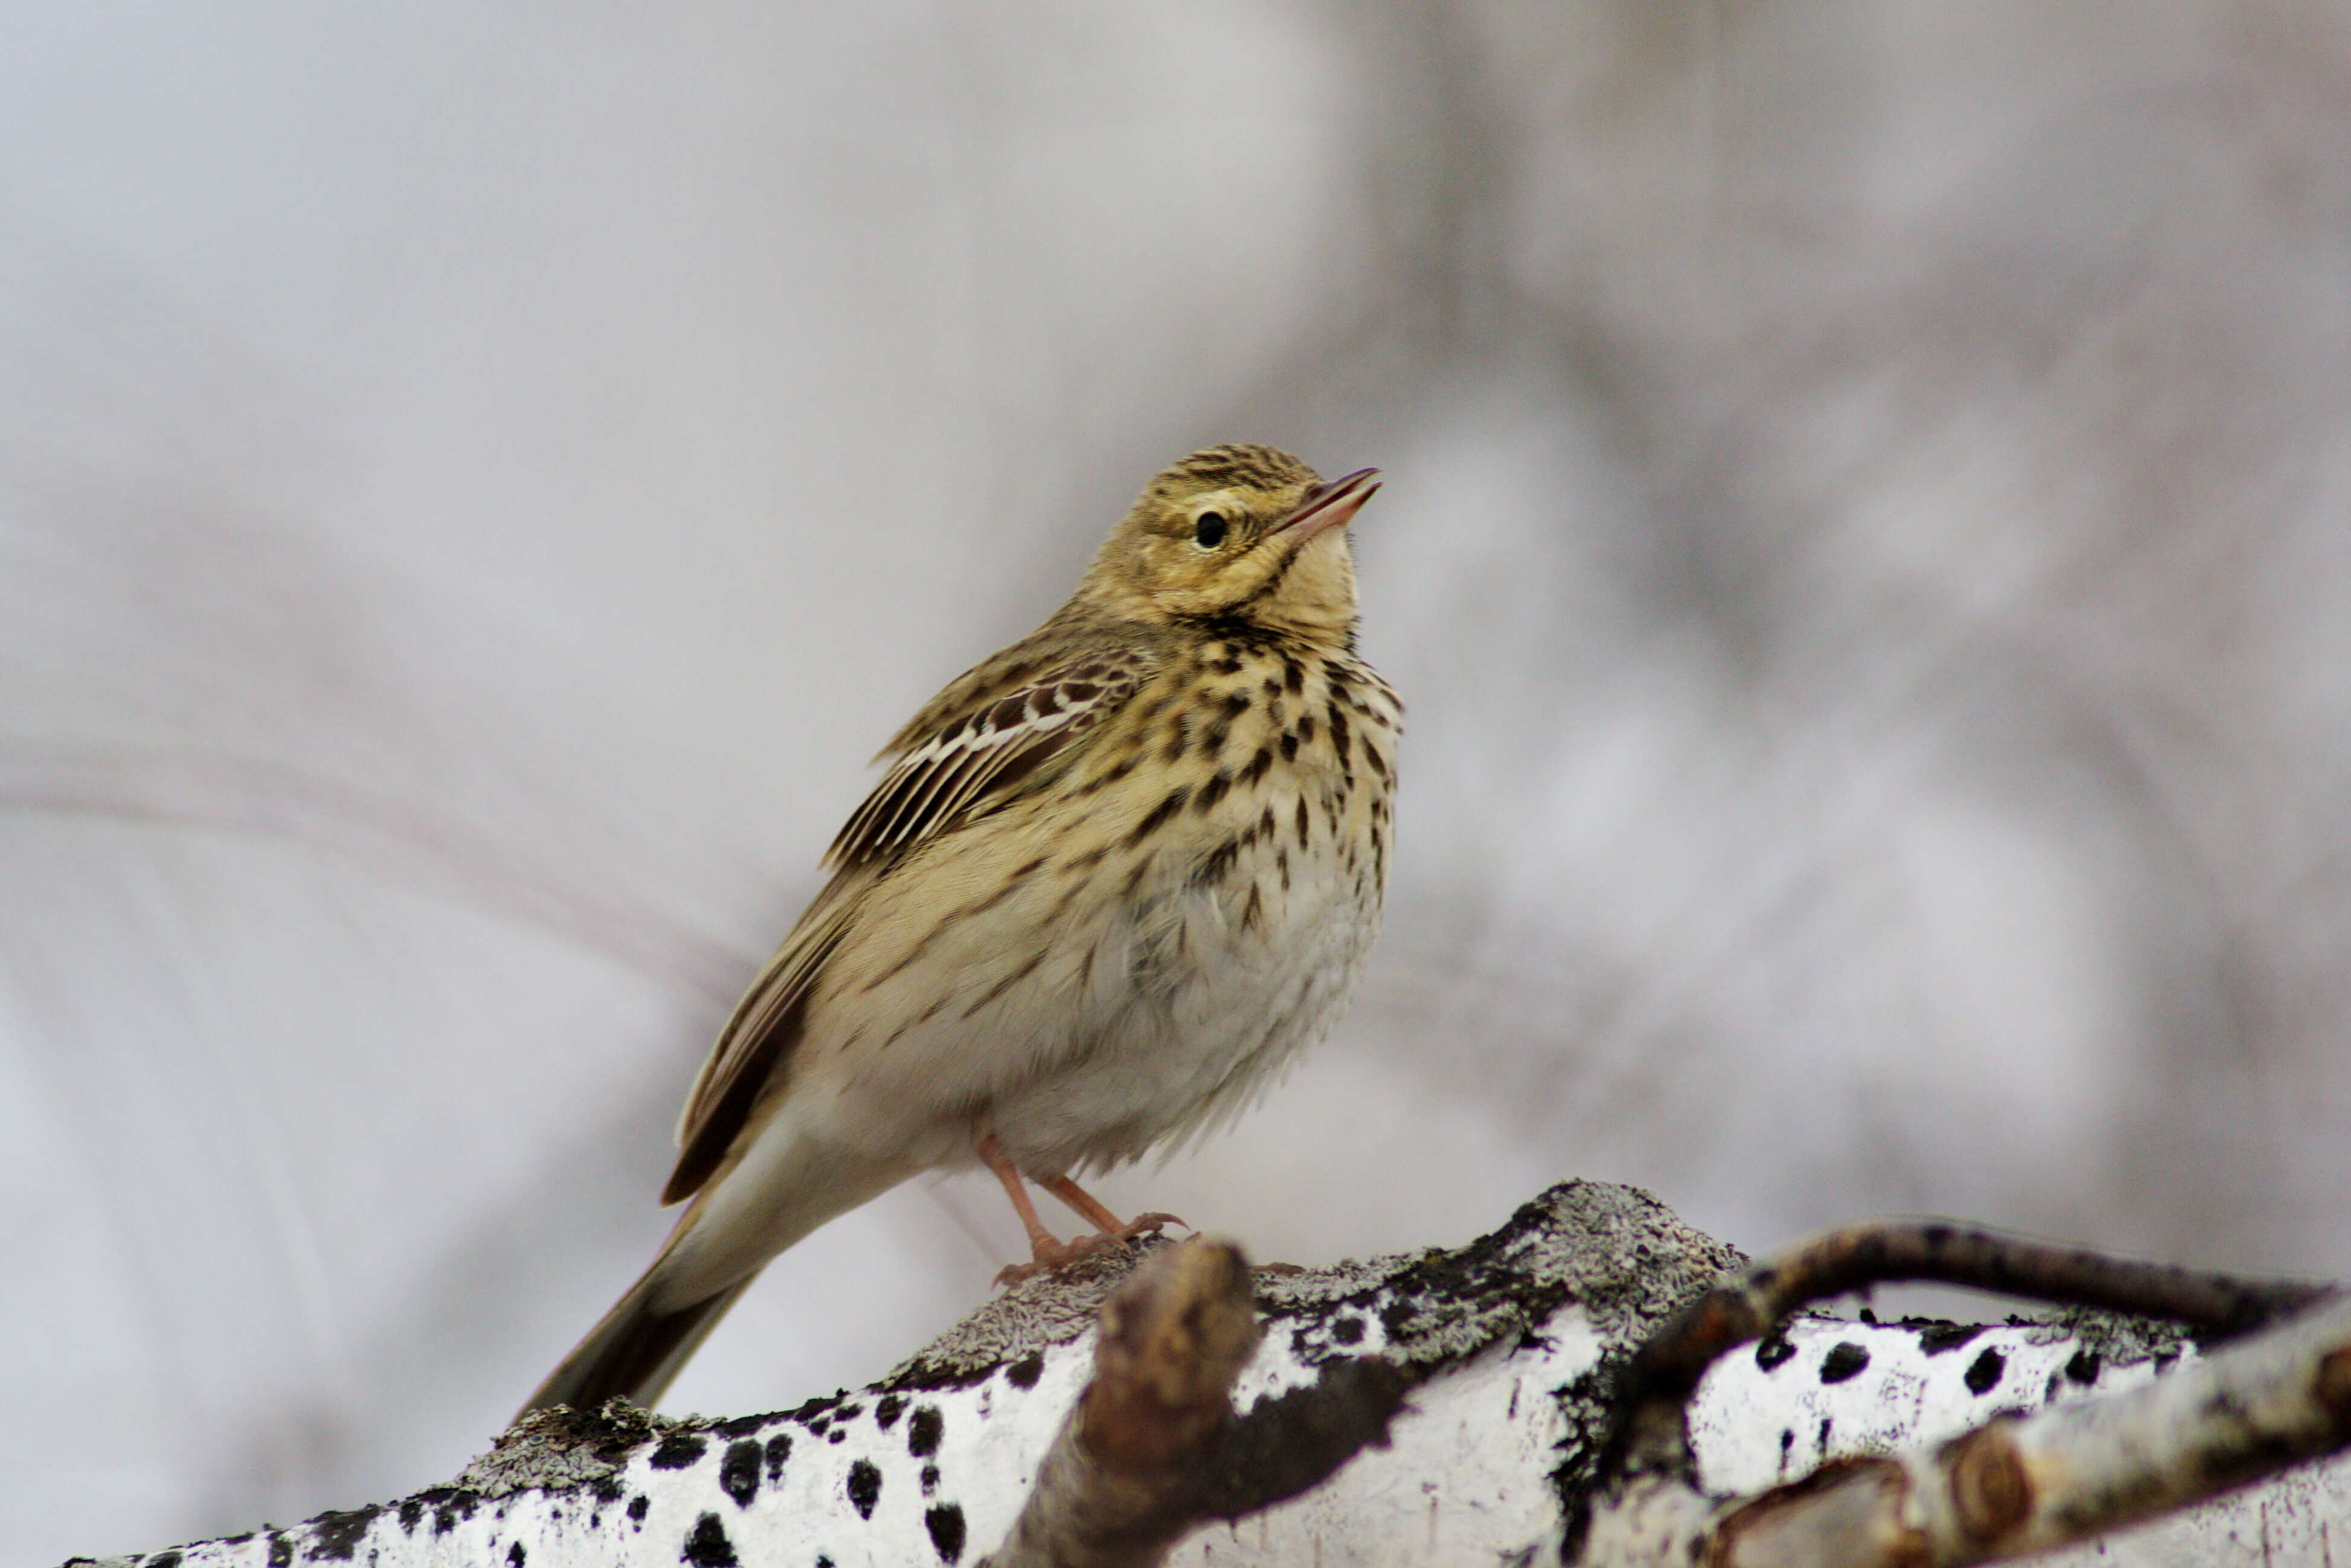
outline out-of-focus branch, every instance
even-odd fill
[[[1583,1560],[1589,1565],[1702,1561],[1715,1568],[1759,1568],[1801,1563],[1847,1568],[1956,1568],[2077,1543],[2198,1502],[2351,1445],[2351,1303],[2335,1303],[2131,1392],[2056,1406],[2029,1416],[2000,1418],[1936,1449],[1832,1464],[1802,1481],[1700,1513],[1656,1480],[1630,1494],[1624,1516],[1595,1521]]]
[[[1832,1231],[1751,1270],[1743,1281],[1717,1288],[1688,1307],[1643,1348],[1634,1362],[1632,1392],[1636,1398],[1684,1399],[1713,1361],[1739,1344],[1761,1338],[1805,1304],[1882,1284],[1930,1282],[1968,1287],[2059,1305],[2087,1307],[2180,1322],[2223,1340],[2251,1331],[2339,1292],[2337,1287],[2312,1282],[2247,1280],[2053,1246],[1979,1228],[1939,1222],[1868,1222]]]
[[[1030,1495],[1003,1546],[983,1568],[1144,1568],[1161,1562],[1186,1532],[1209,1520],[1232,1518],[1282,1501],[1322,1481],[1366,1445],[1384,1442],[1387,1423],[1401,1406],[1404,1376],[1383,1361],[1340,1362],[1318,1384],[1264,1401],[1243,1421],[1233,1418],[1230,1390],[1259,1341],[1249,1266],[1232,1244],[1196,1239],[1157,1255],[1110,1298],[1102,1310],[1094,1375],[1048,1451]]]
[[[1000,1552],[987,1561],[997,1568],[1138,1568],[1159,1562],[1190,1523],[1205,1460],[1231,1419],[1229,1392],[1259,1338],[1248,1269],[1238,1247],[1196,1239],[1158,1255],[1111,1297],[1102,1308],[1094,1375],[1041,1464],[1032,1492]]]
[[[1579,1560],[1598,1566],[1700,1560],[1718,1568],[1801,1563],[1888,1568],[1976,1563],[2074,1543],[2196,1502],[2351,1445],[2351,1304],[2335,1286],[2244,1280],[2118,1260],[1947,1224],[1860,1225],[1833,1233],[1700,1298],[1647,1342],[1628,1367],[1619,1427],[1601,1467]],[[1684,1406],[1708,1366],[1734,1346],[1764,1336],[1806,1302],[1876,1284],[1920,1279],[2049,1301],[2169,1318],[2228,1339],[2303,1307],[2304,1315],[2140,1390],[1994,1419],[1952,1442],[1904,1455],[1844,1460],[1751,1498],[1710,1499],[1699,1491]]]

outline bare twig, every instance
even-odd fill
[[[2351,1447],[2351,1303],[2335,1303],[2126,1394],[2059,1405],[2025,1417],[2002,1417],[1938,1448],[1828,1466],[1806,1480],[1717,1509],[1700,1523],[1683,1506],[1667,1505],[1675,1522],[1699,1524],[1670,1560],[1736,1568],[1801,1563],[1852,1568],[1956,1568],[2073,1544],[2215,1496],[2295,1464]],[[1646,1529],[1597,1528],[1586,1563],[1635,1560],[1604,1554],[1620,1540],[1654,1552],[1673,1522],[1656,1518]],[[1646,1503],[1668,1501],[1653,1489]]]
[[[1644,1346],[1633,1364],[1634,1397],[1684,1399],[1714,1360],[1737,1345],[1762,1337],[1795,1311],[1812,1302],[1884,1283],[1933,1282],[1974,1288],[2053,1304],[2090,1307],[2185,1323],[2219,1341],[2250,1332],[2335,1293],[2337,1287],[2300,1281],[2255,1281],[2105,1256],[1947,1222],[1869,1222],[1833,1231],[1750,1271],[1743,1282],[1716,1289],[1696,1301]]]
[[[1698,1300],[1653,1337],[1629,1364],[1619,1428],[1604,1460],[1578,1553],[1586,1565],[1703,1561],[1716,1568],[1799,1563],[1890,1568],[1975,1563],[2072,1543],[2199,1500],[2351,1444],[2351,1306],[2332,1285],[2241,1280],[2113,1259],[1948,1224],[1860,1225],[1830,1234]],[[1834,1462],[1803,1479],[1750,1498],[1711,1499],[1699,1490],[1684,1407],[1708,1366],[1734,1346],[1762,1337],[1806,1302],[1895,1281],[1932,1281],[2182,1322],[2215,1339],[2231,1338],[2304,1308],[2304,1315],[2141,1390],[1995,1420],[1933,1450]]]

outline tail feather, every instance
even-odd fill
[[[562,1404],[582,1412],[599,1409],[606,1400],[618,1396],[649,1408],[659,1399],[692,1355],[757,1276],[756,1272],[710,1297],[680,1309],[660,1312],[650,1305],[654,1271],[649,1270],[565,1358],[532,1395],[517,1416]]]
[[[799,1109],[788,1100],[757,1131],[736,1146],[684,1210],[652,1264],[532,1395],[522,1414],[561,1404],[590,1412],[617,1395],[650,1408],[770,1259],[829,1220],[869,1200],[914,1173],[908,1163],[848,1156],[802,1131]]]

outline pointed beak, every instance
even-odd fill
[[[1272,529],[1268,536],[1292,538],[1301,545],[1327,528],[1346,525],[1380,486],[1381,476],[1377,468],[1364,468],[1310,490],[1293,513]]]

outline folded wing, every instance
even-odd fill
[[[664,1203],[675,1203],[699,1191],[716,1169],[801,1032],[807,1005],[825,961],[846,936],[865,888],[914,847],[986,815],[1133,693],[1150,673],[1145,657],[1123,652],[1075,657],[1014,682],[990,682],[985,665],[945,695],[955,701],[935,723],[901,733],[895,762],[838,835],[825,859],[836,873],[758,977],[723,1031],[692,1091],[679,1126],[680,1158],[663,1193]]]

